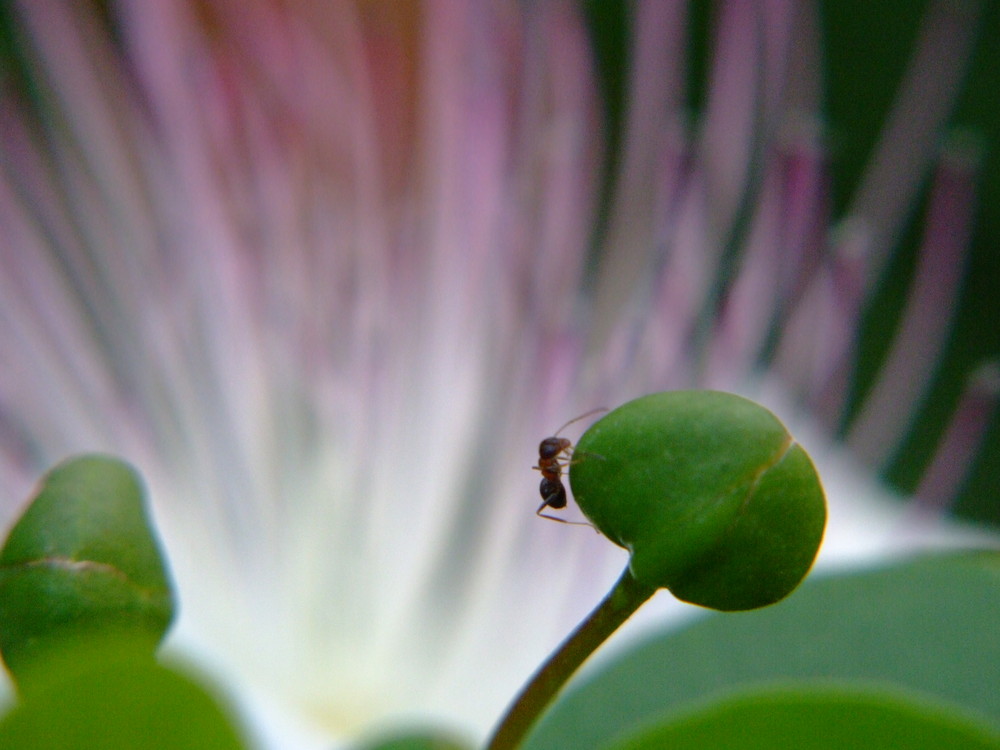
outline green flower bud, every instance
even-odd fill
[[[593,424],[577,443],[569,471],[572,490],[580,509],[606,537],[631,552],[630,571],[639,583],[669,589],[679,600],[726,611],[752,609],[774,603],[790,593],[809,571],[820,545],[826,521],[825,496],[810,458],[771,412],[741,396],[713,391],[675,391],[644,396],[623,405]]]
[[[174,614],[174,601],[168,574],[146,511],[142,482],[130,466],[109,456],[89,455],[68,460],[51,470],[42,481],[39,492],[10,533],[0,553],[0,654],[20,683],[26,669],[57,646],[96,631],[106,634],[115,629],[147,643],[150,656],[165,632]]]

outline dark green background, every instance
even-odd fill
[[[1000,358],[1000,90],[1000,3],[987,1],[968,74],[945,133],[960,130],[972,131],[985,147],[971,251],[954,328],[930,392],[912,428],[885,472],[885,479],[906,493],[914,490],[950,418],[970,372],[986,360]],[[929,3],[907,0],[846,0],[821,4],[825,68],[825,116],[833,182],[834,216],[842,217],[854,193],[894,98]],[[846,430],[857,406],[874,380],[895,329],[913,271],[929,185],[925,184],[908,226],[865,312],[848,410],[840,427]],[[627,51],[633,4],[621,1],[587,0],[586,7],[600,72],[610,135],[606,175],[613,175],[623,120],[629,61]],[[994,409],[987,437],[956,504],[957,513],[1000,525],[1000,410]],[[705,82],[712,50],[711,30],[718,3],[691,3],[691,55],[688,83],[688,104],[697,114],[705,99]]]

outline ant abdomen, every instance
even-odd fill
[[[566,507],[567,503],[567,495],[565,487],[560,479],[551,479],[547,477],[543,477],[540,483],[539,491],[543,501],[541,508],[548,507],[559,509]]]

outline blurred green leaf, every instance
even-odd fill
[[[1000,639],[996,636],[1000,615],[1000,563],[996,554],[979,554],[925,557],[886,568],[841,576],[809,579],[795,595],[772,607],[742,614],[711,614],[680,630],[666,630],[640,642],[571,685],[525,743],[526,749],[541,750],[554,747],[598,748],[644,722],[663,719],[669,711],[682,711],[725,692],[792,679],[862,680],[916,692],[964,707],[1000,728]]]
[[[174,600],[166,567],[146,510],[144,487],[133,468],[109,456],[90,455],[69,459],[53,469],[43,480],[38,494],[14,526],[0,554],[0,653],[22,688],[26,670],[58,642],[101,630],[135,634],[134,642],[142,641],[150,655],[166,630],[174,614]]]
[[[475,745],[459,738],[452,732],[436,729],[413,729],[381,733],[377,736],[353,746],[354,750],[471,750]]]
[[[1000,733],[946,706],[915,696],[882,690],[845,685],[831,686],[803,684],[748,691],[716,701],[704,707],[640,732],[630,739],[612,744],[608,750],[704,750],[773,750],[777,748],[794,748],[798,750],[842,750],[846,748],[905,748],[909,750],[997,750],[1000,746]]]
[[[0,746],[6,750],[188,750],[239,750],[246,746],[219,700],[195,679],[177,669],[166,667],[141,654],[141,644],[130,643],[127,635],[61,641],[33,664],[33,691],[0,720]]]
[[[624,404],[593,424],[579,440],[569,470],[575,501],[586,516],[612,541],[631,551],[630,568],[635,578],[647,586],[667,588],[679,599],[722,610],[741,610],[769,605],[789,594],[806,575],[816,555],[825,526],[826,510],[822,488],[810,459],[772,412],[740,396],[716,391],[671,391],[644,396]]]

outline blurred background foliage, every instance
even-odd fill
[[[946,354],[938,365],[932,387],[908,433],[883,471],[883,478],[903,493],[913,493],[950,419],[971,372],[987,361],[1000,359],[1000,98],[1000,44],[1000,2],[985,2],[975,49],[943,139],[954,133],[969,133],[983,150],[971,247],[959,304]],[[831,172],[834,219],[843,218],[869,162],[912,55],[917,34],[931,3],[894,0],[872,3],[859,0],[820,3],[824,61],[825,131]],[[896,329],[913,272],[924,223],[930,180],[926,178],[905,229],[868,304],[859,334],[857,360],[848,407],[840,429],[845,432],[878,372]],[[584,4],[596,54],[609,133],[605,184],[610,194],[627,106],[628,51],[633,5],[626,0],[587,0]],[[953,510],[962,517],[1000,525],[1000,409],[994,409],[987,434]],[[719,3],[691,3],[687,101],[694,118],[703,110],[712,44],[712,30]]]

